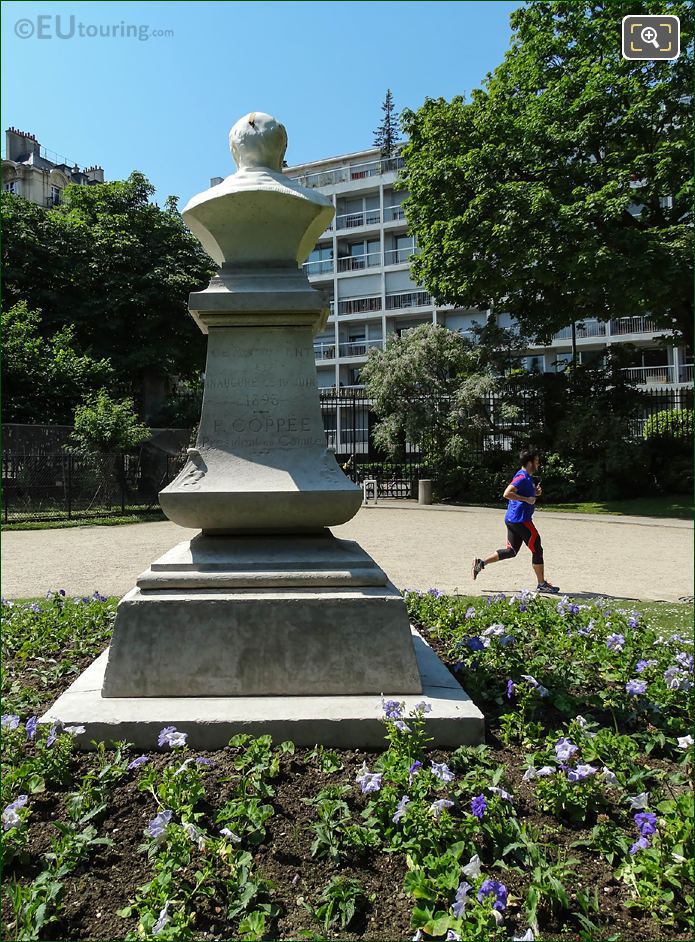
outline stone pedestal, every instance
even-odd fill
[[[236,731],[269,732],[307,745],[317,743],[359,747],[380,744],[384,732],[378,720],[381,697],[432,699],[435,737],[443,746],[482,739],[482,716],[420,638],[413,640],[403,599],[374,561],[353,542],[336,540],[327,528],[346,522],[359,510],[363,493],[343,474],[326,445],[316,381],[312,336],[324,326],[329,311],[325,295],[311,286],[301,266],[335,212],[329,199],[284,177],[281,170],[286,141],[285,129],[269,116],[254,112],[237,122],[229,136],[239,172],[188,202],[182,217],[221,268],[206,290],[190,294],[189,310],[208,340],[204,398],[197,440],[179,476],[159,494],[163,510],[173,522],[202,531],[196,539],[180,544],[151,565],[118,605],[112,646],[42,719],[86,726],[79,742],[125,738],[143,747],[153,747],[160,726],[174,724],[189,733],[191,746],[222,746]]]

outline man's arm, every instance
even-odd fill
[[[536,497],[526,497],[520,494],[519,493],[513,484],[509,484],[503,494],[503,498],[509,500],[515,500],[529,504],[534,505],[536,501]]]

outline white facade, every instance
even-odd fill
[[[382,159],[379,149],[372,149],[286,168],[285,173],[306,186],[315,188],[332,199],[337,213],[331,227],[323,233],[305,266],[311,282],[331,288],[332,309],[325,333],[316,338],[315,347],[318,384],[324,388],[360,387],[359,372],[371,347],[381,347],[390,335],[424,323],[437,323],[468,335],[474,323],[484,323],[490,312],[440,306],[410,278],[409,257],[418,250],[407,228],[402,203],[408,193],[395,187],[401,158]],[[677,390],[691,385],[693,377],[692,353],[679,346],[661,346],[656,339],[665,332],[656,329],[649,317],[637,316],[609,321],[587,320],[577,330],[577,344],[580,360],[600,355],[608,344],[629,342],[639,348],[630,374],[641,385]],[[530,347],[523,361],[526,369],[546,371],[562,369],[571,358],[571,328],[566,328],[557,333],[549,346]],[[500,327],[511,327],[512,319],[507,315],[496,315]]]
[[[65,159],[56,154],[50,154],[42,147],[33,134],[9,127],[5,133],[5,155],[2,160],[2,179],[4,191],[14,193],[40,206],[48,208],[60,204],[62,197],[62,190],[70,183],[89,185],[104,182],[104,169],[95,165],[81,170],[77,165],[69,165]]]

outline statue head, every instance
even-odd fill
[[[232,128],[229,135],[230,148],[239,170],[259,168],[267,168],[280,173],[287,144],[287,135],[285,127],[270,115],[260,112],[252,112],[238,120]]]

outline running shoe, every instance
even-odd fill
[[[472,575],[474,581],[481,571],[485,568],[485,564],[483,560],[479,558],[475,558],[473,562],[472,567]]]
[[[537,591],[543,593],[554,594],[558,594],[560,590],[558,587],[554,586],[545,580],[544,582],[538,583],[537,587]]]

